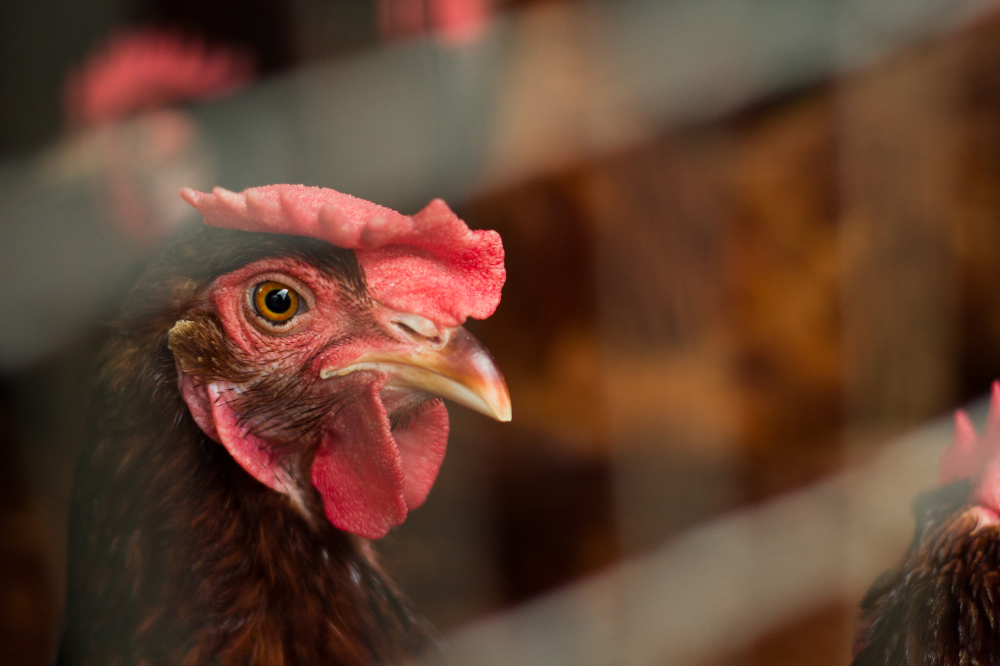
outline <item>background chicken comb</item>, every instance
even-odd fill
[[[978,435],[966,412],[958,410],[955,415],[955,433],[952,443],[943,453],[939,471],[939,479],[942,483],[970,479],[971,500],[1000,514],[1000,382],[993,382],[991,389],[991,398],[986,422],[982,436]]]
[[[209,194],[185,188],[180,195],[202,213],[206,224],[218,227],[248,231],[290,234],[318,238],[340,247],[354,250],[366,274],[369,290],[373,297],[395,310],[419,314],[444,327],[460,325],[469,317],[482,319],[491,315],[499,302],[501,289],[505,280],[504,255],[501,239],[495,231],[472,231],[441,199],[434,199],[416,215],[407,216],[385,207],[331,189],[298,185],[269,185],[236,193],[217,187]]]
[[[144,109],[156,108],[182,101],[220,96],[237,89],[252,80],[254,67],[250,55],[234,48],[208,47],[201,39],[184,37],[176,32],[150,29],[115,35],[103,50],[91,53],[81,69],[70,74],[66,81],[65,99],[67,116],[73,125],[90,125],[117,120]]]

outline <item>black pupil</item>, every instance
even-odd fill
[[[266,294],[264,298],[264,302],[267,309],[276,314],[286,314],[292,306],[292,299],[287,288],[273,289]]]

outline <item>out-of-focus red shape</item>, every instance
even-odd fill
[[[959,480],[966,479],[972,477],[977,451],[978,435],[967,413],[963,410],[957,410],[954,415],[955,425],[955,433],[951,444],[943,453],[939,468],[939,481],[944,484]]]
[[[951,445],[943,453],[938,477],[942,483],[970,479],[970,492],[972,501],[996,514],[1000,514],[1000,382],[994,382],[991,388],[991,398],[985,427],[982,435],[978,435],[966,413],[960,410],[955,415],[955,435]]]
[[[383,40],[390,41],[413,37],[426,33],[435,33],[443,43],[459,45],[474,41],[483,33],[491,18],[492,8],[491,0],[378,0],[378,12],[380,29]]]
[[[153,109],[184,101],[217,97],[230,93],[251,81],[254,69],[252,59],[246,54],[230,48],[211,48],[199,39],[188,39],[175,32],[146,29],[114,36],[105,48],[91,54],[80,69],[70,73],[65,84],[66,112],[71,125],[88,126],[119,120],[141,111]]]

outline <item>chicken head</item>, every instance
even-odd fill
[[[203,213],[207,225],[245,231],[279,233],[320,239],[306,250],[257,260],[216,278],[199,297],[196,306],[170,330],[167,341],[177,363],[180,391],[195,421],[208,437],[222,444],[245,471],[307,512],[310,488],[318,492],[326,518],[337,528],[368,538],[379,538],[425,500],[442,463],[448,435],[448,414],[440,398],[447,398],[504,422],[511,419],[511,407],[505,382],[489,353],[461,326],[467,317],[486,318],[497,306],[504,277],[502,244],[494,231],[472,231],[439,199],[412,218],[329,189],[276,184],[238,194],[217,188],[211,195],[186,189],[181,195]]]

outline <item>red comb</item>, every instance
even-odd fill
[[[991,388],[991,398],[984,432],[979,436],[966,413],[959,409],[955,415],[955,435],[951,445],[943,453],[940,465],[939,476],[942,483],[970,479],[972,501],[1000,514],[1000,382],[994,382]]]
[[[504,254],[500,237],[495,231],[471,231],[441,199],[435,199],[414,216],[406,216],[385,207],[331,189],[298,185],[271,185],[248,189],[238,194],[218,187],[208,194],[185,188],[180,195],[202,213],[207,225],[237,230],[290,234],[318,238],[340,247],[354,250],[366,274],[369,290],[373,297],[396,310],[419,314],[442,326],[459,326],[468,317],[482,319],[491,315],[499,302],[501,289],[505,279]]]
[[[72,73],[65,83],[67,110],[70,121],[83,126],[117,120],[141,110],[160,107],[178,102],[224,95],[248,83],[252,76],[253,65],[248,55],[233,48],[209,47],[200,39],[186,39],[176,32],[146,29],[115,35],[103,50],[91,53],[81,69]]]

